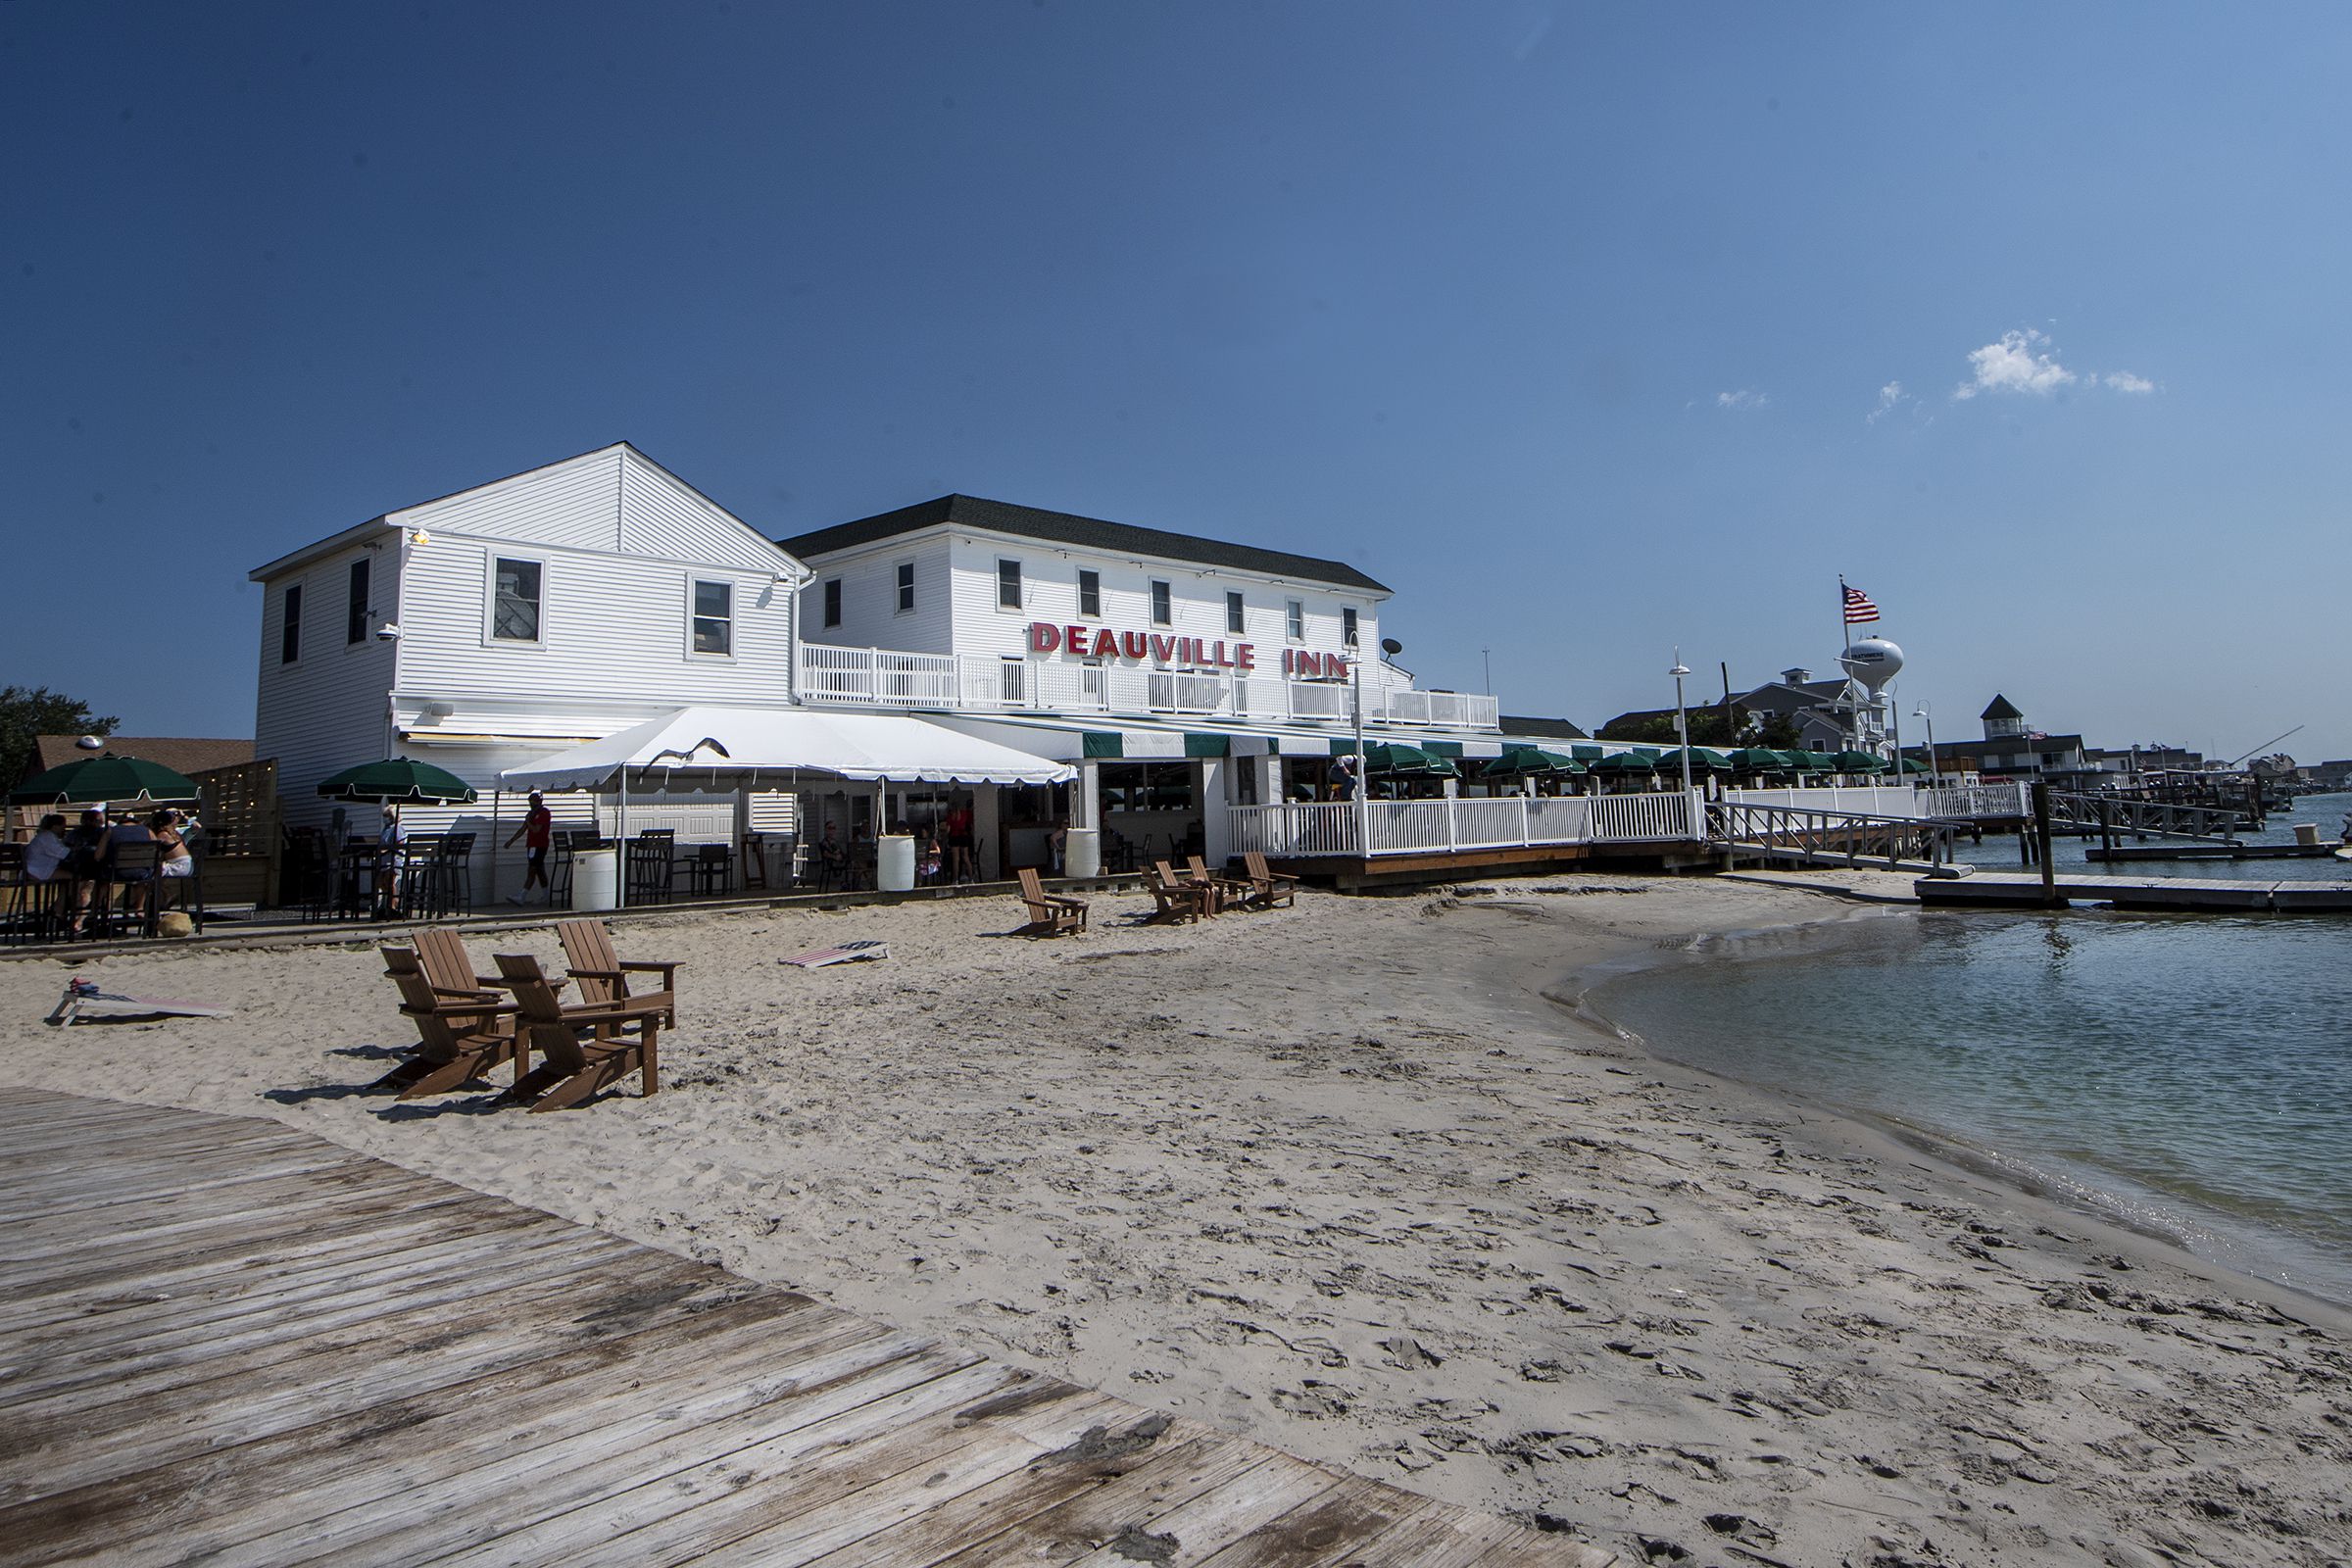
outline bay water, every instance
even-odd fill
[[[2352,1306],[2352,915],[2127,914],[2080,908],[2061,912],[1901,911],[1788,931],[1705,938],[1669,960],[1589,979],[1584,1004],[1668,1058],[1910,1129],[1968,1152],[1976,1160],[2105,1216],[2168,1237],[2228,1267]],[[2266,876],[2308,864],[2352,871],[2344,861],[2279,861],[2202,867],[2190,874]]]

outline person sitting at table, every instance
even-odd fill
[[[99,845],[98,856],[106,881],[122,883],[124,888],[124,912],[132,916],[140,913],[145,909],[148,880],[154,873],[145,867],[123,868],[118,865],[119,853],[124,846],[155,843],[155,835],[146,824],[132,816],[108,828]]]
[[[197,830],[195,822],[177,809],[166,808],[153,812],[148,824],[152,837],[159,847],[158,875],[164,878],[189,878],[194,874],[195,863],[188,840]]]
[[[63,869],[73,880],[73,912],[66,931],[70,940],[85,934],[88,907],[96,885],[105,878],[101,851],[107,830],[105,810],[100,805],[84,808],[77,825],[64,835],[68,853]]]

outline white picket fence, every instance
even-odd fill
[[[1396,802],[1282,803],[1230,809],[1233,853],[1291,858],[1416,855],[1552,845],[1692,842],[1704,836],[1703,807],[1697,793],[1665,792],[1599,797],[1439,799]]]

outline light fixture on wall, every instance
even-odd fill
[[[431,537],[428,531],[421,529],[415,529],[408,534],[408,542],[414,546],[423,546],[431,543]]]
[[[386,621],[377,627],[373,635],[380,642],[398,642],[403,634],[398,622]]]

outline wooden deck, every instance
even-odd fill
[[[351,1152],[278,1124],[24,1091],[0,1091],[0,1563],[427,1563],[956,1565],[1054,1564],[1307,1568],[1311,1565],[1605,1565],[1610,1553],[1314,1465],[1184,1418],[1171,1418]]]
[[[2104,903],[2123,908],[2338,912],[2352,910],[2352,882],[2309,880],[2229,880],[2178,877],[2125,878],[2060,874],[2053,879],[2057,902]],[[1923,905],[2033,907],[2045,902],[2041,880],[2037,872],[1982,872],[1962,880],[1919,880],[1914,888]]]

